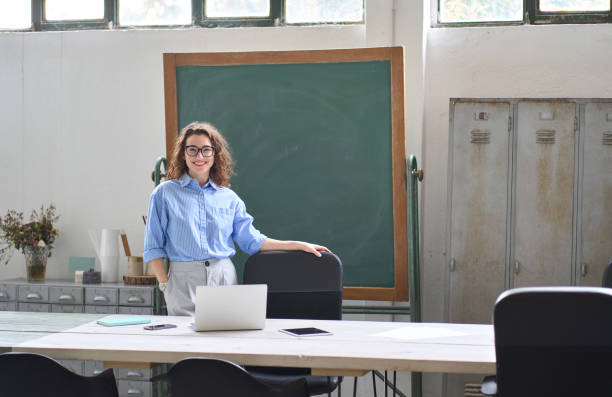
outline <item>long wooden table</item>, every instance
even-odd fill
[[[0,347],[6,350],[41,353],[57,359],[101,360],[109,367],[145,367],[155,363],[173,363],[187,357],[209,357],[229,360],[242,365],[301,367],[313,368],[313,374],[359,375],[373,369],[426,372],[495,374],[495,359],[493,329],[488,325],[350,321],[294,320],[267,320],[265,329],[244,331],[196,332],[192,329],[192,317],[146,316],[152,320],[151,324],[168,323],[176,324],[177,328],[152,331],[143,330],[143,325],[107,327],[96,324],[96,320],[106,316],[85,314],[0,312]],[[278,329],[313,326],[333,332],[331,336],[296,337],[281,333]]]

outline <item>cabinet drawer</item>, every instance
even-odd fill
[[[25,312],[50,312],[51,310],[51,305],[47,303],[35,303],[19,302],[18,305],[18,311]]]
[[[16,285],[2,284],[0,284],[0,302],[12,301],[16,301],[17,299],[17,289]]]
[[[86,376],[94,376],[98,375],[104,371],[105,369],[102,361],[89,361],[89,360],[84,362],[84,371],[83,375]]]
[[[121,380],[130,380],[149,381],[152,376],[152,369],[135,369],[119,368],[114,369],[116,379]]]
[[[151,307],[137,307],[123,306],[119,306],[119,310],[118,313],[121,314],[132,314],[149,315],[153,315],[153,308]]]
[[[153,306],[153,288],[138,288],[140,289],[132,288],[121,288],[119,291],[119,304],[122,306]]]
[[[83,305],[77,305],[51,304],[51,312],[60,313],[83,313],[84,309]]]
[[[102,314],[117,314],[118,310],[117,311],[117,306],[104,306],[86,305],[85,308],[85,313]]]
[[[38,303],[45,302],[49,302],[49,287],[45,285],[18,285],[18,302],[34,302]]]
[[[49,289],[49,298],[51,303],[53,303],[79,305],[83,304],[83,287],[70,287],[50,286]]]
[[[117,288],[87,287],[85,289],[85,303],[88,305],[117,305],[118,299],[118,292]]]
[[[82,360],[57,360],[61,365],[73,372],[79,375],[83,375],[84,371],[84,361]]]
[[[139,381],[117,380],[118,393],[120,397],[152,397],[152,383],[147,381]]]
[[[17,311],[17,303],[15,302],[0,302],[0,311]]]

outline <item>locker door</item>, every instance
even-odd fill
[[[451,188],[450,265],[449,318],[450,322],[473,323],[491,323],[493,306],[498,295],[505,289],[506,226],[508,195],[508,163],[510,104],[501,102],[477,102],[463,101],[455,103],[453,115],[453,128],[451,132],[452,177]]]
[[[572,235],[574,170],[575,104],[561,101],[520,101],[518,107],[515,208],[514,287],[548,285],[571,285],[572,248]]]
[[[601,286],[603,272],[607,263],[612,259],[612,103],[588,103],[585,107],[585,125],[583,137],[582,166],[582,188],[580,240],[580,275],[578,279],[579,284]]]

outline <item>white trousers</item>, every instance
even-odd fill
[[[232,285],[237,284],[236,272],[232,261],[228,258],[220,258],[189,262],[170,262],[169,277],[167,286],[164,296],[167,307],[168,315],[181,316],[194,316],[195,312],[196,286],[203,286]]]

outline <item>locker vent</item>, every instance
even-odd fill
[[[478,113],[474,113],[474,119],[477,120],[481,120],[485,121],[489,119],[489,113],[485,112],[476,112]]]
[[[484,396],[481,392],[481,385],[479,384],[468,383],[464,385],[464,397],[484,397]]]
[[[470,136],[470,141],[471,143],[480,144],[486,144],[490,143],[490,132],[489,130],[485,130],[483,131],[479,129],[475,129],[471,131]]]
[[[612,131],[605,131],[604,133],[603,131],[602,143],[605,145],[612,145]]]
[[[555,130],[542,129],[537,131],[536,132],[536,143],[547,144],[554,144],[555,142]]]

